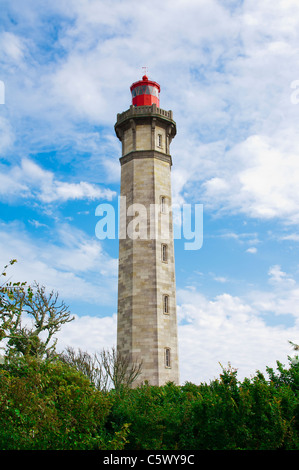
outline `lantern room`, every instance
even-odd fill
[[[132,104],[135,106],[150,106],[155,103],[159,108],[159,99],[160,85],[157,83],[148,79],[147,75],[143,75],[142,80],[136,82],[132,84],[130,88],[132,96]]]

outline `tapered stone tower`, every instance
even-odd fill
[[[171,194],[171,172],[172,160],[170,154],[170,143],[176,132],[176,126],[171,111],[165,111],[159,107],[159,98],[160,86],[146,76],[131,85],[132,103],[129,109],[118,115],[115,127],[116,134],[122,143],[121,170],[121,188],[119,250],[118,308],[117,350],[132,360],[142,361],[142,373],[134,385],[147,381],[152,385],[162,385],[169,381],[179,383],[176,305],[175,272]]]

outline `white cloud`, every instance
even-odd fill
[[[243,213],[250,217],[267,220],[276,218],[288,223],[299,223],[299,194],[297,189],[299,178],[299,162],[295,149],[285,148],[282,141],[275,141],[266,136],[257,135],[248,137],[245,141],[232,148],[226,155],[225,162],[220,162],[218,167],[212,169],[213,175],[202,184],[202,196],[208,208],[219,209],[225,212]]]
[[[251,247],[247,249],[246,252],[253,254],[256,254],[257,252],[257,248],[255,247]]]
[[[221,283],[225,283],[229,281],[228,280],[226,277],[221,276],[217,276],[213,278],[215,279],[214,280]]]
[[[295,285],[296,283],[294,279],[290,277],[284,272],[282,271],[280,266],[279,265],[275,265],[270,268],[268,273],[269,275],[269,282],[275,285],[283,286],[284,288],[287,287],[291,287]]]
[[[14,133],[12,129],[12,127],[8,119],[0,116],[0,154],[3,154],[13,145],[14,141]],[[1,102],[0,104],[2,106],[3,106]]]
[[[86,182],[72,183],[60,181],[55,178],[54,173],[43,169],[33,161],[28,159],[23,159],[20,166],[15,166],[7,170],[7,167],[2,166],[0,176],[0,194],[4,200],[12,196],[17,197],[34,197],[45,203],[62,202],[70,200],[83,199],[92,199],[90,200],[102,199],[111,200],[116,193],[107,188],[103,188]]]
[[[75,110],[76,114],[85,118],[91,119],[97,122],[100,117],[106,116],[109,111],[109,102],[107,102],[105,95],[105,88],[112,85],[107,81],[105,87],[95,67],[96,61],[96,53],[92,56],[90,54],[85,57],[73,55],[69,59],[65,64],[63,64],[59,71],[55,71],[53,78],[53,90],[60,103],[67,105],[70,109]]]
[[[20,63],[23,58],[25,47],[25,42],[24,38],[22,38],[10,32],[3,31],[0,35],[0,48],[1,54],[3,58],[7,58],[11,61],[15,63]]]
[[[58,340],[57,349],[60,352],[68,346],[85,351],[87,351],[92,354],[100,351],[104,348],[109,349],[116,345],[116,334],[117,320],[116,315],[101,318],[85,315],[80,317],[75,314],[75,319],[66,325],[65,324],[56,336]]]
[[[293,329],[288,329],[291,333],[293,330],[293,339],[289,337],[290,340],[294,340],[295,343],[298,342],[299,311],[298,307],[299,295],[299,284],[294,278],[282,270],[279,265],[272,265],[269,270],[269,283],[271,290],[267,291],[265,290],[253,291],[248,294],[248,300],[255,309],[262,315],[272,315],[273,319],[280,316],[287,316],[293,318],[295,325]],[[288,331],[287,328],[283,334],[284,334]]]
[[[254,375],[257,369],[266,372],[266,366],[276,367],[276,359],[287,364],[287,356],[293,354],[288,341],[298,342],[299,313],[298,308],[299,284],[288,283],[288,290],[283,294],[279,288],[269,292],[251,292],[244,298],[233,296],[225,292],[211,300],[197,292],[181,288],[178,292],[178,310],[181,377],[183,382],[189,380],[197,383],[218,377],[221,370],[220,363],[225,367],[230,363],[233,367],[238,369],[238,375],[240,379]],[[287,327],[283,323],[274,326],[266,322],[264,315],[270,312],[274,317],[286,313],[293,314],[295,325]],[[270,272],[271,276],[277,271],[275,267]]]
[[[286,235],[281,237],[282,240],[289,240],[297,242],[299,241],[299,235],[295,233],[291,233],[293,234]]]

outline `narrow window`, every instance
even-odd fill
[[[164,314],[168,314],[169,312],[169,296],[167,295],[163,295],[163,312]]]
[[[161,196],[161,212],[164,213],[166,212],[166,198],[165,196]]]
[[[170,349],[171,348],[165,348],[165,366],[166,368],[170,368],[171,366]]]
[[[158,147],[162,148],[162,134],[158,134],[158,144],[157,142]]]
[[[168,246],[166,244],[162,244],[162,260],[163,262],[167,262],[168,260]]]

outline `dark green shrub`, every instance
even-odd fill
[[[50,362],[27,358],[6,366],[2,366],[0,370],[0,449],[104,449],[110,446],[117,448],[122,446],[126,432],[108,435],[104,427],[112,402],[110,397],[94,389],[86,377],[68,366],[59,362]]]
[[[125,448],[130,449],[176,449],[182,432],[181,424],[186,419],[186,415],[188,411],[188,404],[182,405],[186,399],[181,387],[170,383],[162,387],[145,385],[134,389],[125,389],[117,395],[108,420],[112,429],[115,427],[119,428],[125,423],[130,423],[130,429],[129,442]]]
[[[259,372],[252,379],[237,380],[237,372],[230,368],[224,369],[217,380],[198,385],[187,383],[181,387],[170,383],[160,387],[146,385],[133,389],[123,388],[105,393],[96,390],[87,377],[69,366],[58,361],[49,362],[25,358],[0,367],[0,449],[127,449],[168,450],[299,449],[299,389],[298,385],[299,371],[298,363],[292,361],[288,369],[278,363],[277,371],[268,368],[269,379]]]
[[[278,377],[272,370],[269,381],[259,372],[251,380],[245,379],[242,383],[237,380],[237,372],[229,368],[220,374],[220,378],[208,384],[195,385],[187,382],[182,388],[171,383],[159,388],[146,385],[133,390],[125,390],[116,396],[107,423],[107,429],[113,430],[119,428],[125,423],[130,423],[130,434],[125,449],[149,449],[153,450],[168,449],[188,450],[261,449],[299,449],[298,420],[298,390],[297,383],[299,375],[298,364],[291,364],[291,369],[280,371]]]

